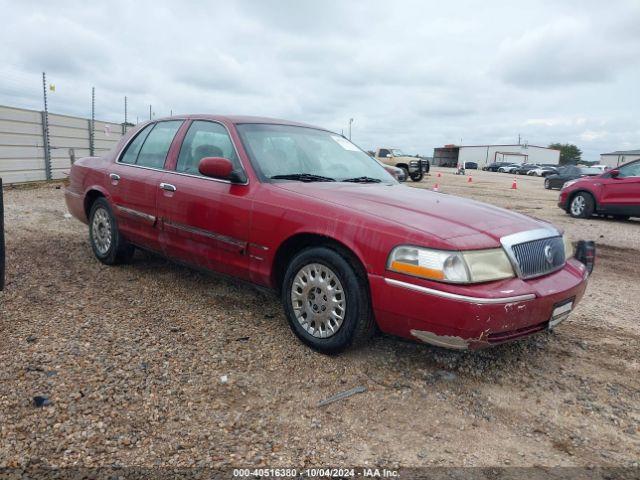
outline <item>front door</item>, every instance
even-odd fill
[[[155,250],[160,249],[156,207],[156,200],[162,172],[169,147],[182,121],[167,121],[150,124],[140,131],[126,147],[121,155],[108,171],[109,179],[109,188],[114,211],[118,221],[119,228],[124,237],[135,244]]]
[[[640,161],[618,167],[619,174],[616,178],[606,178],[603,183],[603,194],[601,200],[601,206],[611,213],[626,215],[640,215]]]
[[[158,215],[162,225],[161,241],[165,255],[191,264],[242,278],[249,279],[247,244],[249,236],[251,203],[248,185],[233,184],[228,181],[203,177],[198,170],[198,164],[203,157],[224,157],[232,161],[236,168],[241,168],[237,153],[226,129],[222,124],[212,121],[196,120],[191,123],[183,142],[173,171],[166,171],[160,180],[163,186],[158,199]]]

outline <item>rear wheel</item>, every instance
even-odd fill
[[[547,177],[544,181],[544,188],[547,189],[551,189],[551,183],[549,179]]]
[[[289,325],[298,338],[313,349],[326,353],[336,353],[348,347],[355,342],[359,342],[369,337],[375,327],[370,308],[369,291],[364,279],[359,276],[346,259],[336,252],[326,247],[311,247],[297,254],[290,263],[285,274],[282,291],[282,300]]]
[[[423,179],[424,175],[422,171],[420,169],[419,171],[412,172],[410,176],[412,180],[412,181],[417,182],[421,181]]]
[[[135,250],[133,246],[125,241],[120,234],[117,223],[110,206],[106,199],[102,197],[96,200],[92,205],[89,217],[89,229],[90,241],[94,254],[99,261],[105,264],[110,265],[121,263],[125,263],[131,260]]]
[[[595,208],[595,203],[593,198],[590,193],[582,192],[578,192],[571,200],[569,206],[569,213],[572,217],[579,218],[587,218],[591,216],[594,212]]]

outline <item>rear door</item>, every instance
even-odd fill
[[[161,181],[163,188],[158,198],[158,212],[162,225],[161,241],[165,255],[195,265],[242,278],[248,279],[249,258],[247,251],[251,214],[251,202],[248,185],[233,184],[229,181],[204,177],[198,171],[199,161],[205,157],[222,157],[230,159],[236,169],[242,169],[235,147],[225,126],[215,121],[193,120],[182,143],[175,166],[163,174]]]
[[[152,123],[141,130],[127,145],[108,173],[110,178],[109,187],[114,210],[120,231],[131,242],[156,251],[160,251],[159,232],[157,225],[157,203],[158,188],[169,148],[183,120]]]
[[[612,213],[627,215],[640,215],[640,161],[624,165],[618,169],[619,175],[615,178],[611,177],[602,179],[602,194],[600,202],[600,206]]]

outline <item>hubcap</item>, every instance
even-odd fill
[[[321,264],[313,263],[305,266],[300,269],[294,278],[291,290],[291,301],[297,320],[306,332],[317,338],[327,338],[333,336],[339,329],[343,323],[346,311],[346,299],[342,285],[336,274],[329,268]]]
[[[578,196],[574,198],[571,204],[571,212],[575,215],[581,215],[585,207],[586,202],[584,198],[580,195],[578,195]]]
[[[95,211],[92,223],[92,238],[97,251],[102,255],[106,254],[108,252],[111,245],[111,221],[108,212],[103,208],[99,208]]]

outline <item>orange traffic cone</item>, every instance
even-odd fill
[[[517,180],[515,177],[512,183],[511,188],[512,189],[516,190],[517,188]]]
[[[469,176],[467,182],[468,183],[472,183],[472,176]]]
[[[433,191],[438,192],[439,190],[439,186],[437,182],[433,187]]]

